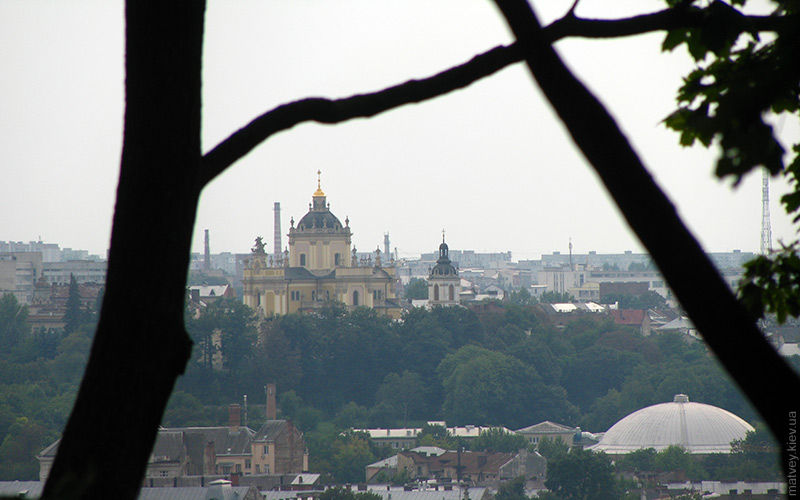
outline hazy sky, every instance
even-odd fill
[[[272,252],[273,202],[281,202],[284,235],[291,217],[303,217],[316,185],[316,170],[322,170],[322,187],[339,219],[349,216],[355,244],[361,252],[381,246],[386,231],[402,257],[436,250],[444,227],[450,248],[513,252],[514,258],[535,258],[555,250],[565,251],[571,237],[576,252],[642,250],[610,199],[545,102],[525,68],[518,64],[465,89],[423,104],[407,106],[371,119],[333,126],[306,124],[275,136],[237,163],[202,193],[193,249],[202,251],[202,229],[210,229],[212,251],[247,252],[255,236],[262,235]],[[123,110],[123,6],[120,0],[4,0],[0,5],[0,159],[3,181],[0,185],[0,240],[42,240],[103,254],[108,245],[121,146]],[[430,75],[511,39],[491,1],[479,0],[210,0],[207,12],[204,66],[203,144],[207,150],[259,114],[281,103],[309,96],[342,97]],[[608,106],[647,165],[708,251],[757,250],[760,243],[761,207],[760,174],[751,176],[735,190],[711,176],[716,150],[681,149],[677,136],[660,123],[673,108],[675,91],[692,65],[682,49],[670,54],[660,53],[661,34],[612,41],[566,40],[556,46],[569,65]],[[578,15],[610,18],[662,9],[663,3],[647,0],[581,0]],[[794,238],[795,231],[777,200],[786,187],[774,181],[771,206],[774,240]],[[542,18],[548,22],[567,10],[572,0],[534,1]],[[798,123],[778,118],[777,125],[787,143],[800,138]]]

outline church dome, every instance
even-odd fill
[[[439,245],[439,257],[435,266],[430,270],[430,277],[453,277],[458,275],[456,268],[452,264],[449,258],[449,249],[443,238],[443,242]]]
[[[338,218],[327,209],[323,211],[312,210],[302,217],[298,223],[298,230],[303,231],[318,230],[327,229],[340,230],[342,229],[342,225]]]
[[[327,203],[325,194],[321,189],[320,172],[318,169],[318,183],[316,191],[312,194],[312,202],[309,206],[309,212],[300,219],[297,226],[297,230],[301,232],[308,232],[312,231],[319,232],[339,232],[343,230],[343,226],[337,217],[331,213]]]
[[[625,417],[612,426],[604,435],[598,444],[590,448],[596,451],[603,451],[609,454],[625,454],[639,449],[654,448],[657,452],[673,445],[682,446],[687,452],[695,454],[730,453],[731,449],[730,441],[744,439],[748,431],[754,431],[753,427],[741,418],[723,409],[706,404],[690,402],[685,394],[677,394],[672,402],[653,405],[639,410]]]

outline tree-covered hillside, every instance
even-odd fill
[[[350,312],[333,304],[316,315],[290,315],[257,322],[252,312],[238,301],[220,300],[196,315],[187,314],[187,325],[195,341],[193,360],[177,384],[162,423],[168,426],[225,424],[226,406],[248,395],[250,426],[263,419],[264,384],[277,382],[280,414],[291,419],[305,432],[314,469],[348,481],[358,468],[342,473],[347,462],[364,464],[386,455],[357,435],[341,435],[348,428],[420,425],[429,420],[443,420],[450,424],[501,425],[515,430],[547,419],[591,431],[604,431],[618,419],[643,406],[672,400],[675,393],[687,393],[692,400],[720,406],[752,422],[756,415],[701,343],[688,344],[677,335],[663,334],[644,337],[632,329],[617,326],[606,315],[577,315],[562,328],[554,327],[539,307],[505,304],[495,312],[478,314],[463,308],[412,309],[396,323],[363,307]],[[32,479],[37,477],[36,453],[61,433],[87,356],[94,325],[91,320],[67,336],[26,331],[23,308],[3,298],[3,336],[17,340],[0,354],[0,479]]]

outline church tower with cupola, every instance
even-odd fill
[[[459,304],[460,284],[460,278],[457,270],[449,258],[449,249],[446,243],[443,230],[442,241],[439,247],[439,257],[436,264],[431,270],[428,279],[428,304],[432,306],[453,306]]]

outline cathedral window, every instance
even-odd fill
[[[304,254],[300,254],[300,266],[305,266],[306,264],[306,255]]]
[[[359,296],[358,291],[354,291],[353,294],[353,304],[354,306],[358,306],[359,304]]]
[[[454,300],[454,287],[453,285],[449,285],[449,300],[452,301]]]
[[[439,288],[438,284],[434,286],[434,300],[437,301],[439,300]]]
[[[339,253],[336,253],[334,256],[335,265],[338,266],[340,265],[341,257]]]

